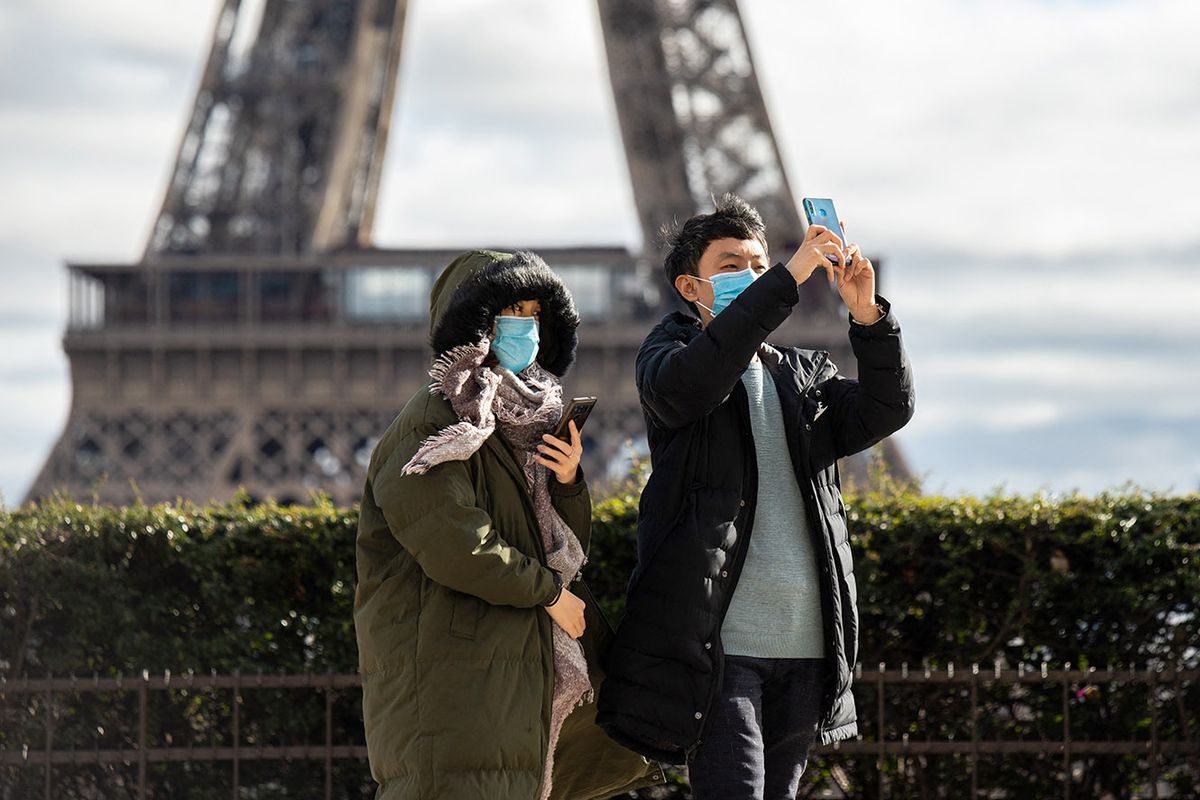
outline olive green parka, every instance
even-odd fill
[[[554,673],[550,617],[542,606],[556,594],[554,574],[546,567],[541,536],[519,461],[498,431],[469,460],[441,463],[422,475],[400,473],[424,439],[459,421],[448,401],[424,388],[417,392],[385,431],[372,454],[362,499],[356,549],[358,579],[354,615],[363,685],[363,713],[370,767],[382,800],[537,800],[547,753]],[[561,375],[572,362],[578,318],[564,285],[535,255],[474,251],[456,259],[439,278],[431,296],[431,332],[435,353],[473,340],[498,312],[516,300],[536,298],[542,302],[540,364]],[[552,797],[591,800],[663,781],[661,768],[613,742],[594,723],[596,707],[591,702],[576,709],[564,724],[555,757]],[[550,476],[553,505],[587,550],[592,504],[585,482],[563,485]],[[587,605],[584,645],[594,689],[602,679],[600,655],[613,633],[582,580],[569,586]]]

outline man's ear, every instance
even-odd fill
[[[676,289],[683,298],[690,302],[695,302],[699,296],[694,281],[689,279],[695,277],[684,274],[680,274],[675,278],[674,285]]]

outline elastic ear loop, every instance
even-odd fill
[[[716,313],[712,309],[706,305],[697,300],[691,302],[693,302],[703,308],[710,313],[711,316],[715,317]],[[698,276],[687,276],[695,279],[712,284],[711,280],[705,279]]]

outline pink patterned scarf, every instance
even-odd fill
[[[444,395],[450,402],[460,421],[427,438],[403,469],[403,474],[419,474],[444,461],[468,459],[497,428],[518,456],[533,503],[549,567],[561,575],[564,586],[578,578],[586,558],[579,541],[553,507],[549,491],[550,470],[533,460],[543,435],[552,431],[562,414],[562,390],[557,378],[535,362],[517,376],[505,369],[483,366],[490,349],[487,338],[477,344],[459,346],[438,357],[432,366],[430,391]],[[549,745],[542,784],[541,800],[550,796],[554,753],[563,722],[576,707],[592,700],[592,689],[581,644],[555,623],[552,627],[555,674]]]

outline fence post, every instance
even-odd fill
[[[232,794],[233,800],[238,800],[240,793],[240,765],[239,761],[240,757],[240,670],[235,670],[233,675],[232,708],[233,757],[232,762]]]
[[[1151,798],[1159,799],[1158,788],[1158,775],[1159,745],[1157,715],[1157,697],[1158,671],[1148,663],[1147,667],[1149,682],[1149,701],[1151,728]]]
[[[1185,709],[1184,698],[1187,686],[1180,686],[1179,671],[1177,667],[1172,672],[1173,687],[1180,719],[1180,726],[1183,740],[1188,746],[1187,751],[1189,764],[1194,775],[1200,776],[1200,747],[1192,738],[1190,721]]]
[[[147,736],[147,713],[149,673],[145,668],[142,672],[142,679],[138,687],[139,709],[138,758],[138,794],[139,800],[146,800],[146,780],[147,760],[146,756]]]
[[[978,768],[979,748],[978,725],[978,683],[979,667],[976,662],[972,667],[972,674],[970,691],[971,703],[971,715],[970,720],[972,745],[971,756],[971,799],[975,800],[978,796]]]
[[[1063,672],[1062,687],[1063,731],[1062,747],[1063,751],[1063,774],[1064,800],[1070,800],[1072,775],[1071,774],[1070,730],[1069,683],[1069,662]],[[1047,675],[1045,665],[1043,664],[1043,676]]]
[[[327,673],[328,684],[325,691],[326,705],[325,758],[325,800],[332,800],[332,772],[333,768],[332,759],[333,736],[332,727],[333,693],[333,675],[331,669]]]
[[[52,709],[53,699],[52,691],[48,686],[45,692],[46,711],[45,716],[45,749],[44,784],[45,800],[52,800],[52,757],[53,735]]]
[[[885,675],[886,665],[883,661],[879,664],[878,683],[877,716],[877,743],[878,751],[877,760],[878,794],[880,800],[884,800],[885,796],[884,781],[884,771],[885,749],[886,749],[884,716],[885,712]]]

